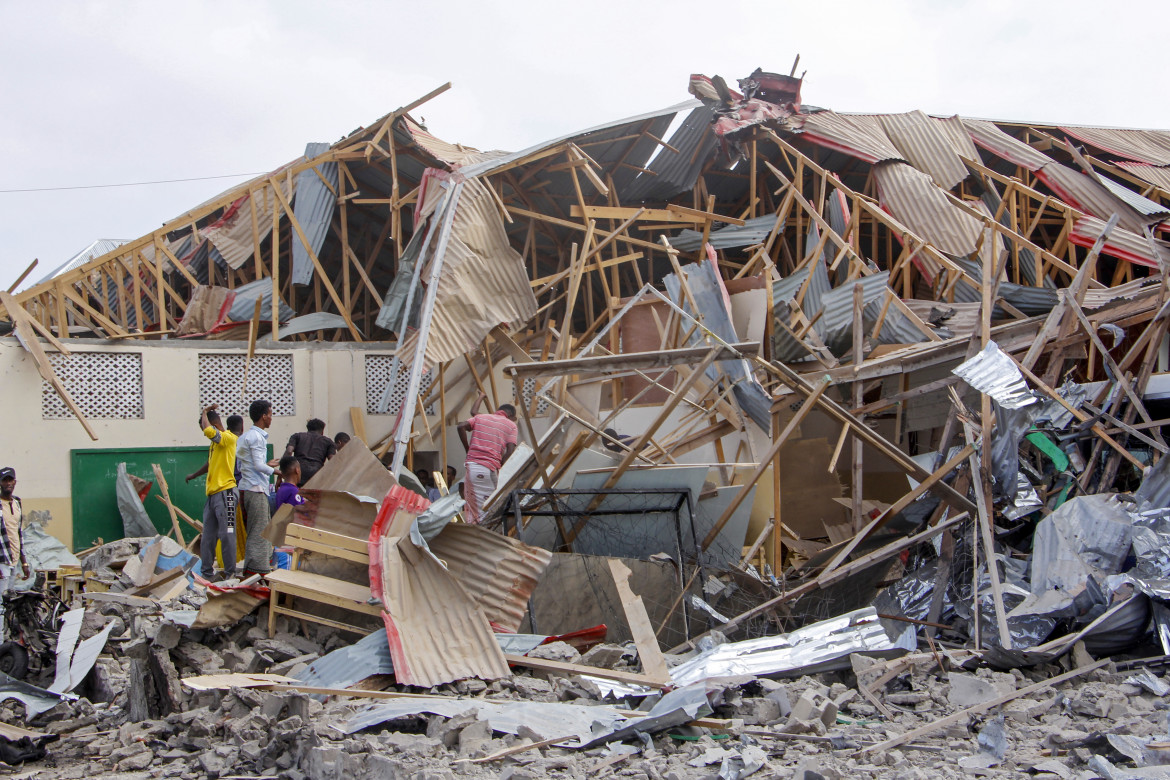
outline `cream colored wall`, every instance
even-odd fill
[[[18,470],[18,492],[28,510],[49,510],[52,516],[49,531],[67,545],[72,545],[70,451],[74,449],[189,446],[203,443],[195,424],[199,409],[198,355],[212,352],[243,353],[247,345],[234,342],[167,342],[131,345],[75,339],[65,342],[75,352],[126,352],[143,354],[144,419],[89,419],[98,440],[93,442],[76,419],[43,419],[41,406],[42,380],[30,355],[11,337],[0,338],[0,385],[4,399],[4,462]],[[353,432],[349,407],[366,408],[364,354],[388,354],[384,344],[363,348],[359,345],[261,345],[256,352],[293,354],[296,415],[275,417],[268,436],[278,456],[293,433],[303,430],[306,420],[317,416],[327,423],[326,433]],[[367,435],[374,441],[389,432],[394,415],[366,415]],[[256,397],[264,397],[263,389],[250,386]]]

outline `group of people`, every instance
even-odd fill
[[[273,568],[273,547],[263,535],[273,513],[283,504],[297,505],[304,502],[298,490],[348,443],[350,436],[340,432],[334,440],[324,435],[325,423],[315,418],[308,421],[305,431],[292,435],[281,458],[267,459],[268,431],[272,421],[272,404],[261,398],[250,403],[248,415],[253,425],[245,432],[243,417],[233,414],[222,420],[215,403],[203,409],[198,424],[209,445],[207,466],[187,476],[187,482],[206,472],[206,497],[200,553],[203,576],[210,580],[233,577],[237,567],[236,521],[243,520],[246,534],[243,576],[268,574]],[[457,488],[466,501],[464,516],[471,523],[478,523],[485,503],[497,487],[499,469],[517,447],[516,409],[510,404],[502,404],[494,414],[477,413],[486,396],[481,394],[472,406],[470,418],[458,424],[457,432],[467,453],[464,480]],[[0,527],[0,589],[15,562],[6,533],[11,509],[3,509],[5,475],[13,471],[5,468],[0,474],[0,508],[4,521]],[[416,473],[432,501],[440,496],[431,474],[422,470]],[[457,476],[454,467],[446,466],[447,483],[452,486]],[[217,542],[223,567],[215,574]],[[273,486],[273,474],[280,472]]]
[[[272,422],[272,404],[259,398],[250,404],[248,413],[253,425],[245,432],[241,415],[231,415],[222,421],[215,403],[202,410],[199,422],[202,433],[209,441],[208,461],[205,467],[187,476],[188,482],[206,472],[206,496],[200,552],[202,576],[210,581],[235,577],[237,565],[236,521],[243,519],[246,534],[243,576],[268,574],[273,568],[273,547],[263,535],[272,515],[283,504],[297,505],[305,502],[298,489],[323,467],[350,439],[342,432],[335,442],[324,435],[325,423],[318,419],[309,420],[306,431],[292,435],[281,458],[267,459],[268,430]],[[216,573],[216,544],[220,547],[221,569]],[[278,473],[275,486],[272,479]]]

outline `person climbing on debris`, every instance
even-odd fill
[[[0,639],[7,640],[7,633],[5,619],[5,608],[3,596],[15,586],[15,568],[19,561],[24,580],[30,577],[31,570],[26,558],[23,543],[23,513],[21,499],[14,495],[16,480],[15,470],[10,467],[5,467],[0,470]]]
[[[480,405],[487,397],[482,392],[472,406],[470,419],[459,423],[457,429],[460,440],[468,454],[465,465],[465,485],[464,496],[466,503],[464,515],[468,523],[479,524],[483,505],[495,490],[499,469],[516,448],[517,440],[516,412],[514,406],[503,403],[494,414],[476,414]]]
[[[291,455],[286,455],[280,459],[279,466],[278,484],[275,491],[271,509],[273,514],[283,505],[287,504],[293,506],[304,504],[305,500],[299,493],[298,483],[301,481],[300,464],[296,457]]]
[[[316,417],[307,422],[306,431],[293,434],[286,445],[285,455],[293,455],[300,462],[301,480],[297,486],[302,486],[321,469],[326,461],[334,457],[338,449],[334,441],[324,435],[325,423]]]
[[[336,450],[339,453],[349,442],[351,437],[346,432],[339,432],[334,438]]]
[[[200,550],[202,576],[207,580],[225,579],[234,575],[236,560],[235,524],[238,495],[235,471],[238,437],[223,426],[216,403],[203,408],[200,418],[200,426],[205,437],[210,440],[208,459],[205,505],[203,515],[203,527]],[[219,576],[215,575],[216,541],[220,542],[223,570]]]
[[[271,489],[270,480],[279,461],[266,459],[268,431],[272,421],[272,405],[268,400],[258,399],[249,404],[249,415],[254,425],[240,439],[241,480],[240,485],[247,535],[244,569],[246,577],[255,574],[266,574],[270,572],[273,547],[262,535],[270,520],[270,505],[268,497]]]

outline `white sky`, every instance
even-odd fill
[[[450,80],[453,89],[415,112],[440,138],[484,149],[518,150],[554,136],[686,100],[689,73],[720,74],[731,84],[757,67],[786,74],[799,51],[806,103],[846,111],[898,112],[918,108],[930,113],[1170,129],[1162,45],[1170,8],[1166,0],[1038,3],[1013,0],[778,2],[634,2],[392,2],[39,2],[0,0],[0,190],[118,183],[267,171],[300,155],[308,141],[332,141]],[[242,179],[223,179],[179,184],[46,192],[0,193],[0,289],[7,288],[34,257],[41,261],[29,280],[36,281],[96,238],[136,238]]]

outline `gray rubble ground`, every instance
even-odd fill
[[[1133,766],[1122,756],[1102,750],[1102,740],[1082,745],[1094,733],[1166,740],[1170,701],[1128,681],[1136,672],[1116,672],[1108,665],[1055,688],[1030,695],[915,740],[913,744],[881,752],[859,752],[866,744],[874,744],[1068,670],[1060,665],[1011,672],[939,670],[933,656],[925,653],[874,693],[893,716],[888,722],[859,690],[852,671],[788,679],[753,679],[726,690],[711,718],[727,720],[727,734],[696,727],[671,729],[686,741],[664,733],[624,745],[583,751],[543,746],[490,762],[474,761],[510,747],[531,744],[536,735],[500,735],[473,717],[410,716],[352,736],[342,733],[345,722],[369,701],[247,690],[193,692],[179,684],[184,677],[229,672],[295,674],[313,660],[352,639],[323,626],[308,626],[280,617],[272,639],[253,614],[225,629],[192,630],[165,623],[158,611],[106,602],[91,609],[83,628],[85,637],[114,621],[113,637],[74,701],[61,704],[26,725],[59,736],[44,759],[11,770],[0,763],[0,776],[13,771],[30,778],[180,778],[263,777],[362,780],[366,778],[560,778],[615,777],[654,780],[717,778],[728,756],[758,757],[758,778],[905,778],[927,780],[976,777],[1094,778],[1088,763],[1099,753],[1120,768]],[[514,677],[496,681],[466,680],[419,692],[486,699],[576,703],[586,707],[605,703],[593,682],[519,671]],[[600,645],[582,655],[560,643],[541,647],[534,655],[606,668],[637,669],[633,646]],[[1008,749],[999,763],[981,758],[976,738],[987,722],[1002,712]],[[13,700],[0,703],[0,722],[23,724],[23,705]],[[193,590],[164,608],[197,608],[203,597]],[[874,680],[881,670],[872,662],[854,659],[864,679]]]
[[[991,777],[1094,778],[1086,763],[1095,755],[1089,748],[1059,749],[1097,732],[1147,737],[1165,736],[1169,702],[1125,681],[1132,675],[1103,668],[1059,688],[1014,701],[1001,708],[918,740],[914,745],[877,753],[858,753],[856,748],[907,732],[964,708],[1024,687],[1040,678],[1039,672],[939,672],[930,661],[915,665],[876,694],[895,717],[887,723],[858,691],[851,672],[783,680],[758,679],[729,692],[712,717],[732,720],[730,736],[692,727],[673,730],[691,737],[687,742],[660,733],[625,756],[605,748],[584,751],[545,747],[484,764],[472,760],[532,741],[520,736],[493,734],[487,724],[467,716],[450,719],[434,716],[407,718],[349,737],[341,731],[346,720],[367,702],[355,699],[320,701],[307,695],[244,690],[194,692],[170,685],[179,678],[215,672],[293,670],[337,641],[326,628],[307,638],[285,620],[272,640],[251,616],[230,629],[205,631],[161,627],[157,619],[120,605],[102,605],[105,617],[135,628],[111,642],[77,701],[63,704],[33,720],[31,726],[62,735],[44,759],[20,768],[29,777],[80,778],[116,777],[211,778],[233,776],[361,780],[365,778],[582,778],[594,776],[680,780],[718,777],[723,756],[757,747],[765,758],[755,777],[800,778],[916,778],[935,780],[986,775]],[[598,690],[586,680],[523,674],[495,682],[469,680],[433,689],[433,694],[600,705]],[[1004,713],[1009,748],[1002,763],[994,767],[966,769],[959,763],[979,754],[975,735],[996,712]],[[632,655],[622,647],[604,646],[585,656],[625,667]],[[146,715],[136,722],[133,699],[145,679]],[[11,701],[3,704],[5,722],[19,723],[22,705]],[[564,647],[550,647],[542,654],[572,657]],[[847,746],[836,750],[824,737],[843,737]]]

